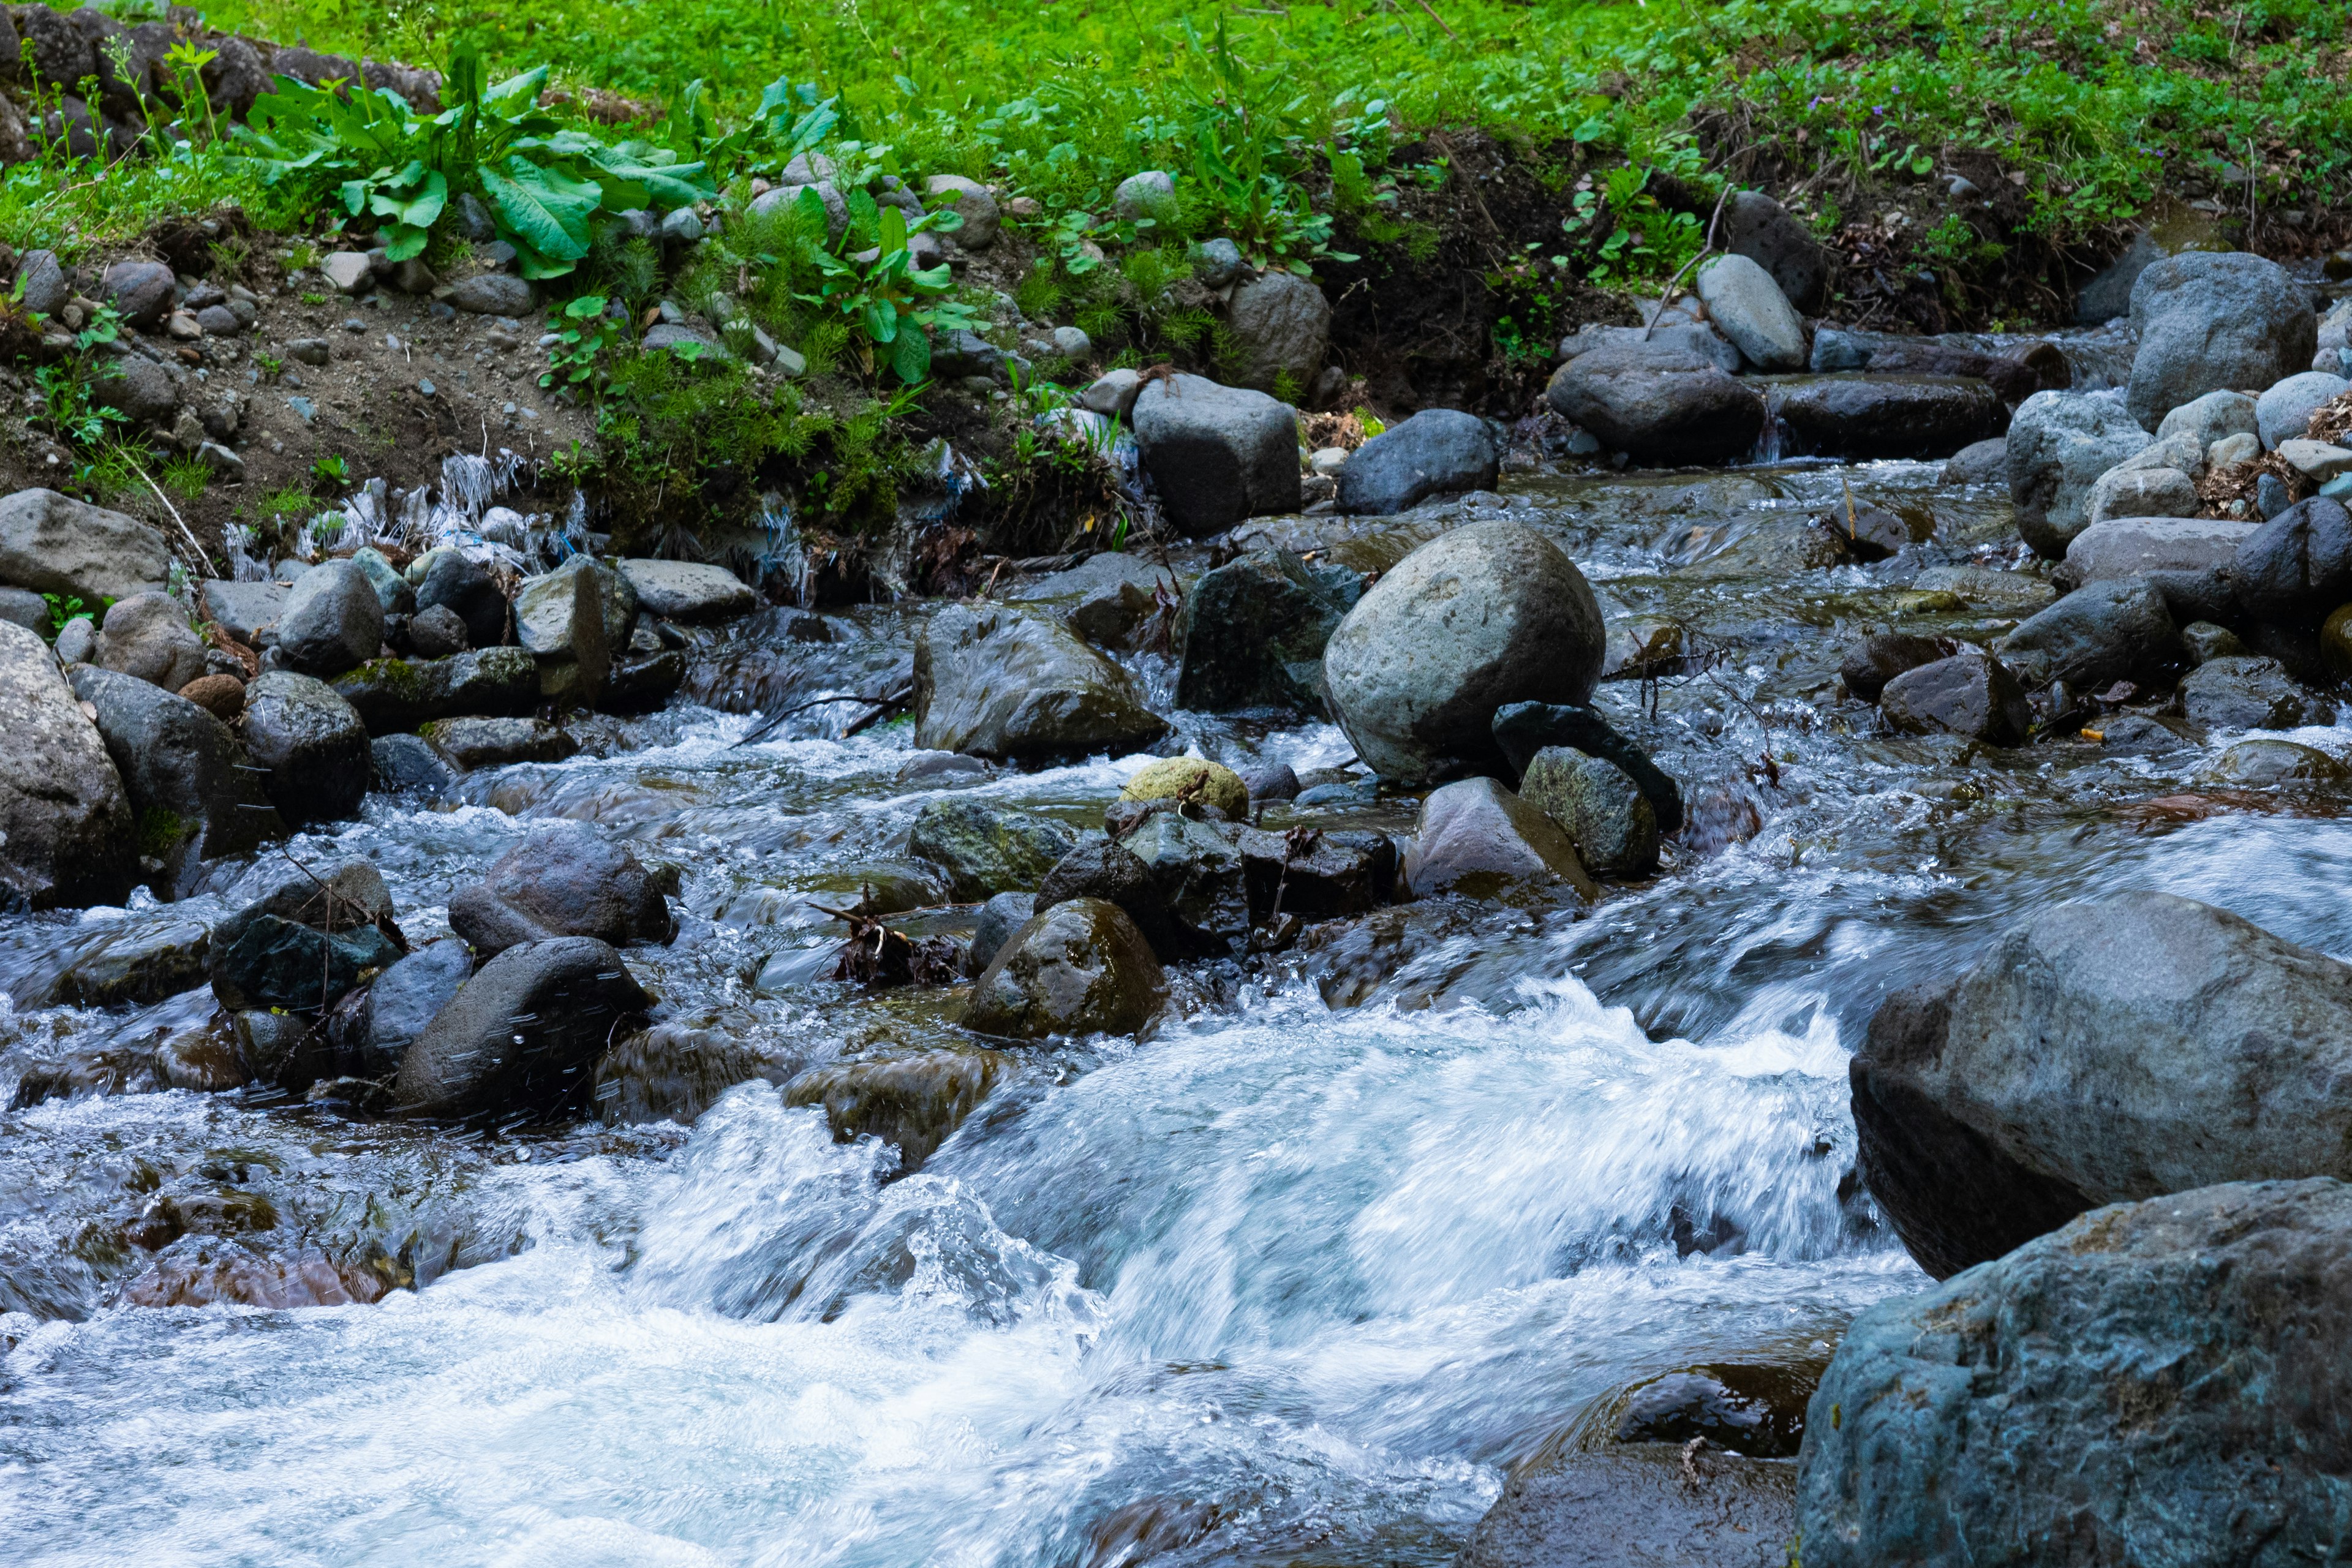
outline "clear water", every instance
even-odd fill
[[[2324,799],[2172,806],[2221,741],[2150,760],[2066,743],[2016,754],[1874,733],[1866,711],[1827,697],[1843,641],[1865,625],[1984,629],[2005,612],[1905,596],[1927,565],[2015,562],[2001,497],[1943,489],[1930,466],[1515,482],[1507,499],[1417,518],[1402,542],[1498,508],[1552,531],[1620,610],[1680,618],[1711,668],[1603,698],[1686,783],[1694,824],[1663,875],[1584,912],[1416,908],[1333,929],[1271,966],[1185,976],[1176,1012],[1151,1038],[1036,1048],[918,1175],[874,1141],[845,1144],[768,1083],[740,1085],[694,1125],[467,1140],[230,1094],[142,1093],[41,1103],[0,1120],[0,1558],[19,1564],[786,1564],[1439,1563],[1451,1560],[1515,1461],[1629,1379],[1692,1362],[1823,1354],[1858,1309],[1925,1281],[1853,1192],[1845,1062],[1885,990],[1955,965],[2006,922],[2054,899],[2137,884],[2211,899],[2303,942],[2352,953],[2352,830]],[[820,907],[864,885],[936,900],[904,837],[923,801],[963,788],[1090,822],[1141,757],[1018,776],[912,779],[903,726],[838,741],[845,710],[815,709],[748,746],[756,717],[821,695],[887,689],[908,656],[904,610],[836,616],[845,642],[789,643],[763,618],[700,649],[691,700],[647,720],[591,722],[580,759],[474,778],[454,811],[371,802],[366,819],[296,848],[375,858],[415,938],[438,934],[446,899],[540,817],[579,817],[684,871],[681,940],[629,958],[666,1006],[799,1064],[953,1042],[951,997],[859,995],[818,978],[837,931]],[[119,1238],[156,1194],[233,1192],[267,1194],[275,1223],[233,1242],[270,1258],[396,1256],[415,1283],[372,1305],[292,1309],[116,1305],[149,1259]],[[1880,566],[1780,571],[1742,552],[1848,490],[1911,510],[1925,542]],[[202,1017],[201,995],[142,1011],[0,1016],[0,1094],[30,1065],[104,1040],[136,1044]],[[1211,754],[1328,766],[1348,750],[1328,725],[1276,731],[1184,716],[1184,738]],[[147,909],[0,922],[0,990],[108,921],[164,919]],[[1402,548],[1377,527],[1305,522],[1334,553]],[[1410,801],[1333,818],[1410,826]]]

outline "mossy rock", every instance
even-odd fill
[[[1137,1034],[1167,1003],[1169,989],[1163,968],[1133,921],[1118,907],[1100,899],[1080,898],[1064,900],[1039,913],[1014,933],[975,984],[965,1025],[976,1032],[999,1037],[1037,1039],[1052,1035]]]
[[[927,803],[913,824],[908,852],[944,872],[953,899],[963,903],[981,902],[999,892],[1034,890],[1048,871],[1078,843],[1077,832],[1056,821],[976,800],[951,798]]]
[[[1122,798],[1136,801],[1186,797],[1218,809],[1228,820],[1240,821],[1246,817],[1250,804],[1247,787],[1235,773],[1220,763],[1185,756],[1151,763],[1127,783],[1121,793]]]

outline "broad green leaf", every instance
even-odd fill
[[[887,300],[866,302],[861,312],[868,336],[877,344],[891,343],[898,334],[898,324],[897,309]]]
[[[423,176],[414,194],[404,196],[379,190],[371,199],[370,207],[376,215],[392,218],[402,224],[425,229],[440,217],[447,199],[447,180],[438,171],[425,171],[420,164],[412,166]]]
[[[342,183],[339,189],[340,199],[346,212],[352,216],[358,216],[367,205],[369,197],[369,182],[362,180],[354,180]]]
[[[509,155],[503,171],[485,167],[478,172],[491,200],[494,215],[522,242],[552,261],[575,262],[586,256],[590,238],[588,220],[603,201],[603,191],[596,185],[535,164],[520,154]]]
[[[901,209],[894,205],[881,209],[877,216],[877,237],[879,247],[885,257],[907,249],[908,234],[905,217]]]
[[[550,66],[543,64],[531,71],[518,75],[482,92],[481,102],[484,112],[512,118],[534,108],[550,75]]]
[[[929,341],[923,331],[911,329],[899,331],[892,350],[891,365],[900,380],[910,385],[918,384],[929,376],[931,357]]]
[[[424,253],[430,237],[429,227],[409,223],[395,223],[389,230],[391,237],[386,252],[388,260],[398,262],[412,258]]]

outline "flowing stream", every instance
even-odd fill
[[[146,1092],[48,1101],[0,1115],[0,1551],[11,1564],[991,1565],[1445,1563],[1496,1495],[1505,1470],[1629,1380],[1709,1360],[1819,1361],[1864,1305],[1926,1283],[1854,1187],[1845,1062],[1887,989],[1954,968],[2006,923],[2053,900],[2135,884],[2214,900],[2296,941],[2352,953],[2352,829],[2317,803],[2207,795],[2195,778],[2227,736],[2147,753],[2069,741],[2004,753],[1949,738],[1894,738],[1833,689],[1844,643],[1884,625],[1981,637],[2028,612],[1992,593],[1917,586],[1934,566],[2022,566],[2002,493],[1946,487],[1931,464],[1507,480],[1505,491],[1393,521],[1277,521],[1268,534],[1373,566],[1459,519],[1507,514],[1549,531],[1620,614],[1678,625],[1691,668],[1654,683],[1611,682],[1600,700],[1685,784],[1692,822],[1660,876],[1582,910],[1433,904],[1320,928],[1292,954],[1179,972],[1175,1011],[1150,1038],[1026,1048],[984,1105],[911,1177],[878,1142],[843,1142],[766,1080],[733,1088],[694,1124],[451,1134],[240,1093]],[[582,818],[683,875],[678,942],[626,955],[671,1019],[719,1030],[787,1065],[965,1047],[949,993],[863,994],[824,979],[840,931],[822,908],[866,887],[912,910],[944,897],[904,842],[923,802],[962,789],[1093,825],[1140,756],[1023,775],[925,772],[902,723],[837,740],[855,705],[809,710],[746,745],[762,713],[891,681],[908,658],[912,606],[832,613],[830,643],[792,640],[781,610],[703,638],[688,695],[646,719],[583,721],[579,758],[471,776],[436,807],[372,795],[364,818],[293,847],[378,860],[413,941],[441,934],[445,901],[541,818]],[[279,1258],[381,1258],[411,1284],[368,1306],[120,1306],[148,1258],[122,1237],[163,1197],[223,1219],[205,1245]],[[0,1011],[0,1095],[62,1050],[151,1042],[210,1010],[204,992],[145,1009]],[[1789,531],[1850,495],[1904,515],[1920,543],[1877,565],[1804,566]],[[1182,743],[1231,762],[1344,763],[1340,733],[1177,715]],[[0,919],[0,993],[107,924],[173,918],[142,899],[130,910]],[[1410,831],[1411,799],[1266,815]],[[1135,666],[1164,709],[1170,662],[1142,654]],[[902,917],[910,931],[961,929],[936,910]],[[2342,753],[2352,734],[2313,730],[2294,737]]]

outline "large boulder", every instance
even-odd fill
[[[1546,394],[1553,409],[1588,430],[1608,448],[1628,452],[1639,461],[1666,465],[1724,463],[1751,453],[1765,426],[1764,398],[1706,359],[1686,351],[1629,344],[1598,349],[1575,358],[1554,374]]]
[[[1716,326],[1739,349],[1745,361],[1766,372],[1793,372],[1804,369],[1809,356],[1803,321],[1769,272],[1752,259],[1734,252],[1701,264],[1694,286]]]
[[[1720,242],[1727,250],[1752,260],[1767,271],[1795,310],[1807,315],[1817,314],[1824,300],[1832,263],[1831,255],[1814,238],[1809,227],[1771,197],[1759,191],[1736,192],[1725,202],[1720,218]]]
[[[541,826],[489,868],[483,881],[461,889],[448,900],[449,927],[484,955],[557,937],[593,937],[614,947],[671,942],[677,930],[660,882],[627,848],[610,843],[585,823],[565,822]]]
[[[1909,669],[1888,680],[1880,696],[1882,712],[1896,729],[1913,733],[1948,732],[2001,746],[2021,745],[2030,729],[2032,715],[2022,686],[2000,660],[1972,649]]]
[[[573,556],[556,571],[524,582],[513,604],[517,641],[535,658],[541,698],[560,707],[593,706],[599,703],[616,647],[625,647],[631,622],[608,623],[606,575],[626,583],[583,554]]]
[[[1149,710],[1128,672],[1078,638],[1058,621],[1006,608],[981,611],[952,604],[934,613],[918,640],[914,658],[916,743],[919,748],[959,752],[999,761],[1042,762],[1141,747],[1166,733],[1167,723]]]
[[[407,731],[425,721],[461,715],[519,716],[531,713],[538,701],[538,674],[533,656],[520,647],[496,647],[428,661],[396,658],[373,659],[333,681],[334,690],[358,713],[373,736]]]
[[[1153,481],[1171,524],[1192,538],[1211,535],[1255,515],[1297,512],[1301,503],[1297,419],[1292,408],[1264,394],[1179,373],[1153,378],[1137,394],[1133,414],[1134,431],[1143,464]]]
[[[1862,1176],[1915,1258],[1939,1279],[2000,1255],[2088,1208],[2231,1181],[2352,1174],[2352,966],[2278,938],[2228,912],[2167,893],[2128,891],[2053,907],[2009,930],[1960,979],[1897,994],[1881,1006],[1850,1069]]]
[[[1302,397],[1314,382],[1328,351],[1332,311],[1317,285],[1286,270],[1266,271],[1235,287],[1226,307],[1226,329],[1240,355],[1234,377],[1243,385],[1278,395],[1287,391],[1290,401]]]
[[[982,902],[999,893],[1031,891],[1078,842],[1077,832],[1053,819],[970,798],[950,797],[928,802],[919,812],[909,836],[909,854],[940,868],[946,874],[951,896],[959,902]]]
[[[246,689],[241,731],[251,763],[266,771],[262,786],[283,818],[295,825],[340,820],[357,815],[370,781],[372,763],[368,732],[355,710],[323,681],[289,671],[265,671]]]
[[[500,952],[466,981],[404,1053],[393,1087],[394,1101],[408,1112],[449,1117],[551,1111],[575,1097],[584,1103],[593,1065],[610,1042],[640,1022],[651,1003],[612,945],[591,937],[571,936],[525,943]]]
[[[618,563],[619,573],[635,593],[638,608],[657,618],[687,623],[713,622],[745,615],[760,606],[760,596],[725,567],[708,563],[631,558]]]
[[[2320,1180],[2227,1184],[2098,1211],[1936,1289],[1880,1303],[1853,1321],[1811,1401],[1800,1469],[1797,1529],[1806,1568],[2134,1563],[2281,1565],[2340,1559],[2347,1531],[2344,1478],[2352,1468],[2352,1185]]]
[[[415,590],[415,610],[420,614],[438,606],[446,608],[465,624],[468,646],[480,650],[504,644],[509,610],[506,598],[491,573],[454,548],[440,548],[427,553]]]
[[[1494,488],[1499,472],[1496,442],[1486,422],[1473,415],[1452,409],[1426,409],[1383,431],[1352,454],[1339,474],[1338,500],[1342,512],[1384,514],[1403,511],[1429,496]]]
[[[220,721],[194,702],[134,678],[86,666],[72,671],[74,693],[97,710],[97,726],[135,816],[138,851],[159,895],[174,898],[193,888],[202,862],[248,852],[286,835],[287,826],[266,795],[241,744]]]
[[[190,626],[187,609],[180,601],[163,593],[143,593],[121,599],[107,608],[93,664],[147,681],[175,693],[206,672],[206,648]]]
[[[1522,523],[1496,521],[1457,529],[1412,552],[1383,576],[1345,617],[1325,649],[1325,688],[1335,717],[1368,765],[1385,777],[1421,782],[1502,766],[1491,723],[1498,708],[1517,701],[1580,705],[1600,678],[1607,637],[1597,601],[1581,573],[1546,536]]]
[[[1256,708],[1311,710],[1321,706],[1324,652],[1331,636],[1361,592],[1359,578],[1340,568],[1317,572],[1289,550],[1254,550],[1199,577],[1186,598],[1179,627],[1180,661],[1176,692],[1178,706],[1195,711],[1218,712]]]
[[[1097,899],[1079,897],[1044,909],[1010,939],[975,983],[965,1022],[974,1032],[1004,1037],[1035,1039],[1056,1034],[1137,1034],[1168,1001],[1168,985],[1162,966],[1132,921],[1116,906]]]
[[[2227,574],[2239,605],[2248,617],[2262,626],[2314,626],[2352,597],[2352,516],[2338,500],[2322,496],[2295,504],[2242,537]]]
[[[382,648],[385,619],[382,601],[364,572],[347,560],[330,560],[305,571],[292,587],[278,625],[277,652],[294,670],[331,679],[376,657]]]
[[[122,599],[162,589],[168,574],[170,555],[161,532],[136,519],[66,498],[47,489],[20,490],[0,500],[0,583],[81,601],[94,614],[107,598]]]
[[[1798,379],[1774,389],[1772,410],[1791,440],[1790,451],[1858,459],[1947,458],[2003,433],[2011,417],[1997,391],[1983,380],[1955,376],[1843,374]]]
[[[37,909],[119,902],[128,889],[135,863],[133,816],[119,774],[97,728],[84,714],[48,648],[36,634],[11,623],[0,623],[0,887]]]
[[[2088,525],[2091,493],[2100,476],[2151,444],[2153,438],[2113,394],[2036,393],[2019,406],[2008,428],[2006,450],[2009,481],[2021,536],[2036,552],[2052,559],[2062,558],[2074,537]]]
[[[2061,679],[2078,691],[2097,691],[2122,679],[2156,683],[2168,677],[2185,662],[2186,651],[2164,595],[2142,578],[2090,583],[2027,619],[1994,646],[2000,659],[2032,688]]]
[[[461,772],[530,763],[539,763],[561,762],[577,753],[579,743],[569,732],[542,720],[514,717],[460,717],[430,721],[419,730],[441,758]]]
[[[1599,892],[1562,827],[1542,811],[1488,777],[1460,780],[1433,792],[1423,802],[1413,844],[1405,858],[1401,875],[1415,899],[1451,893],[1476,899],[1597,899]]]
[[[2138,337],[2126,397],[2130,416],[2151,431],[2169,411],[2217,389],[2267,388],[2310,367],[2316,347],[2317,323],[2308,288],[2298,284],[2276,263],[2247,253],[2188,252],[2155,262],[2141,272],[2132,287],[2130,314]]]

